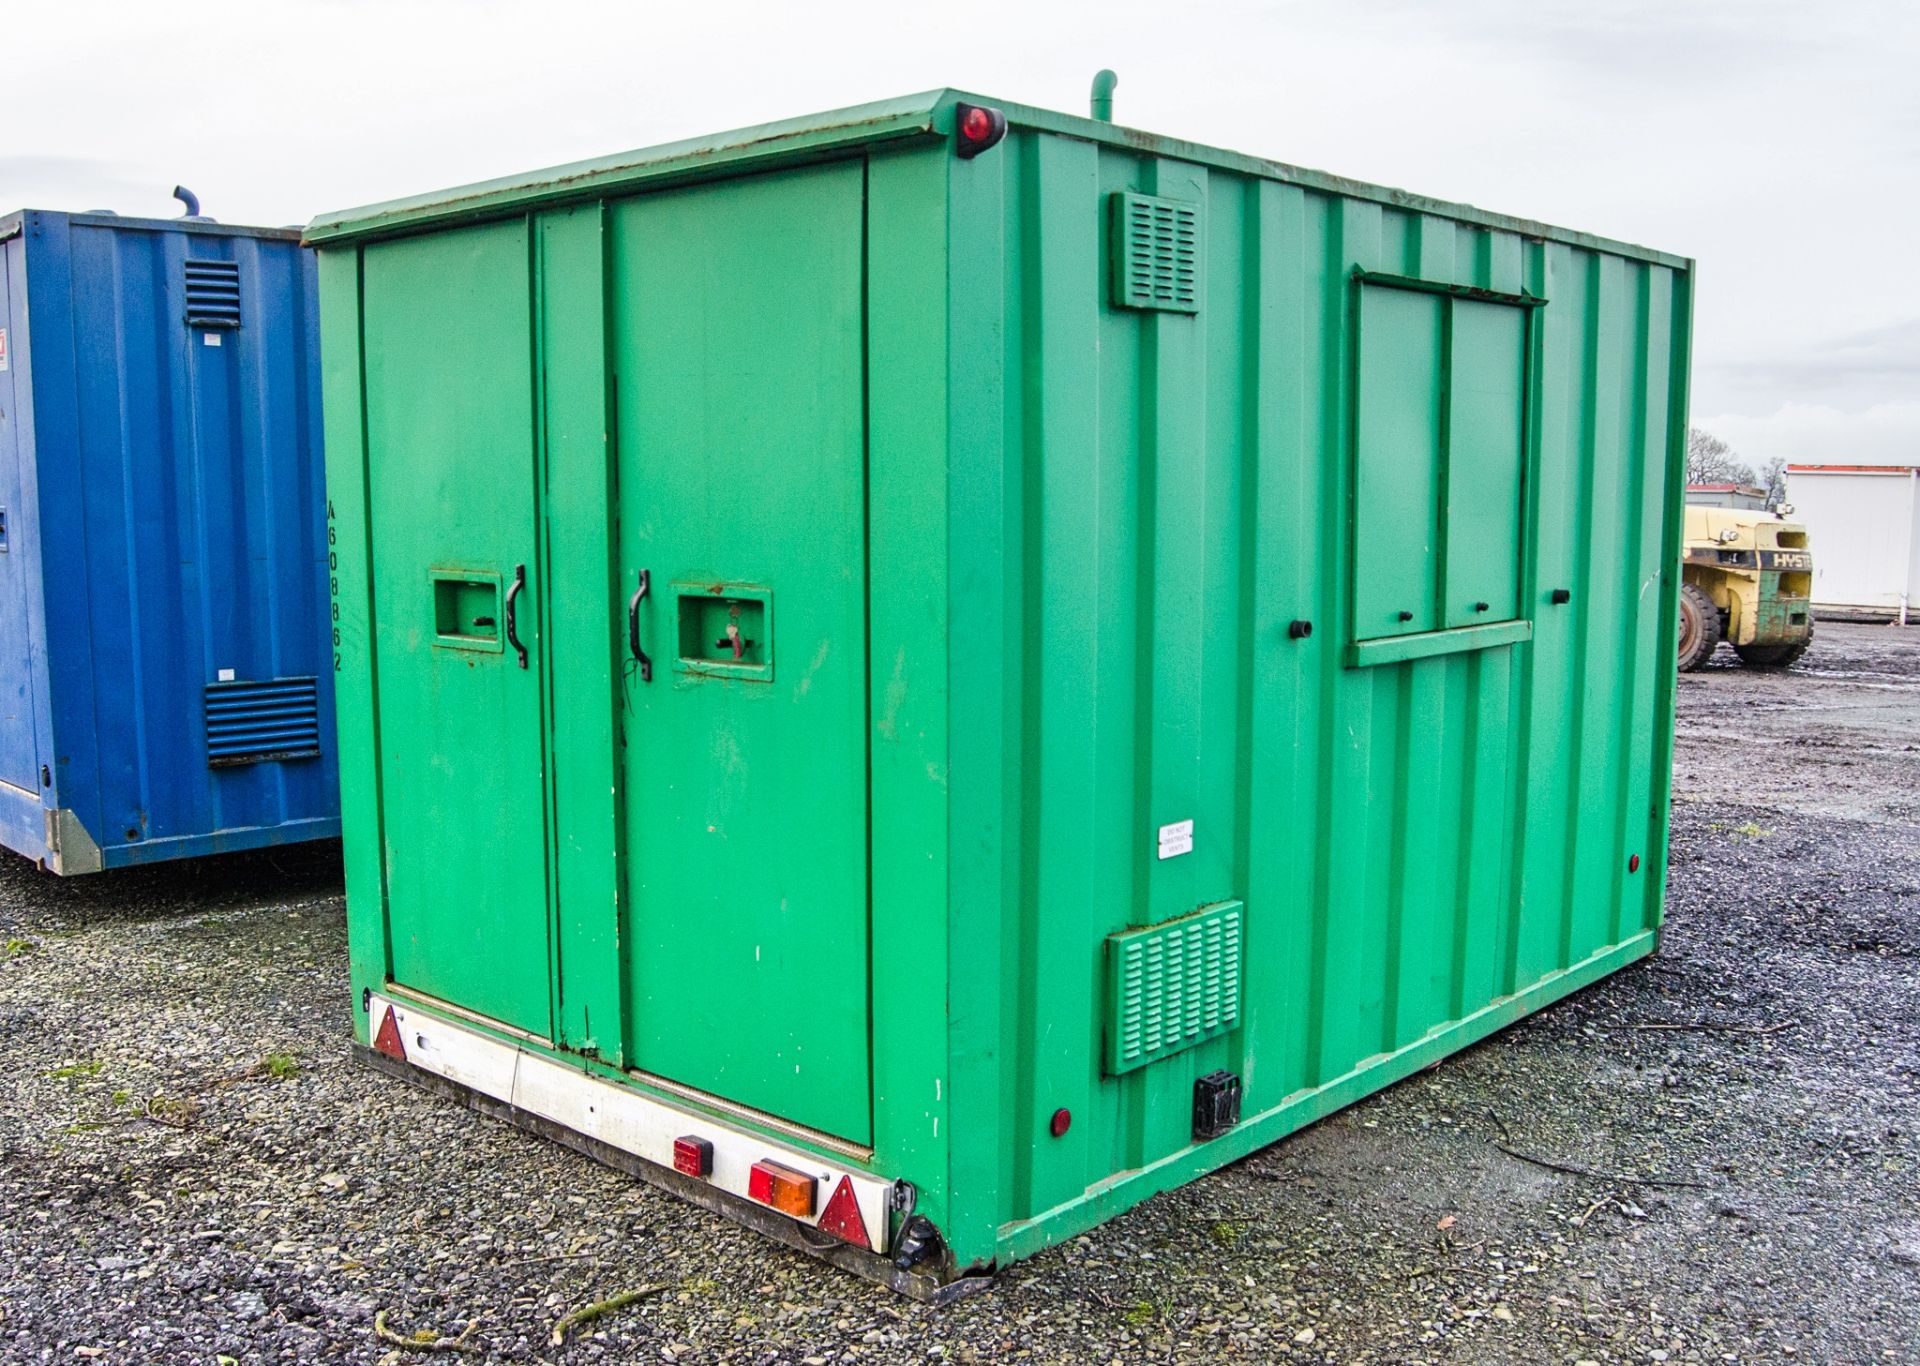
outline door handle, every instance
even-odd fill
[[[528,669],[528,651],[518,638],[516,609],[517,599],[525,586],[526,573],[524,563],[515,567],[513,582],[506,593],[503,606],[504,632],[507,642],[517,653],[519,668]]]
[[[641,682],[651,682],[653,664],[640,643],[639,614],[641,604],[650,592],[650,570],[640,569],[638,573],[638,587],[628,603],[628,625],[629,643],[632,656],[638,665]]]
[[[753,641],[742,638],[738,623],[730,623],[727,627],[725,636],[715,641],[714,649],[731,651],[733,658],[737,661],[743,658],[744,648],[752,645]]]

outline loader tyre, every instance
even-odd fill
[[[1784,669],[1792,666],[1803,656],[1811,644],[1813,632],[1810,622],[1807,634],[1797,641],[1787,644],[1734,646],[1744,665],[1755,668]]]
[[[1722,627],[1718,608],[1704,590],[1692,583],[1683,583],[1679,602],[1678,667],[1680,671],[1691,671],[1702,667],[1714,654],[1722,639]]]

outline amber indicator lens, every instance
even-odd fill
[[[770,1160],[762,1160],[754,1163],[750,1171],[748,1194],[753,1200],[795,1217],[810,1218],[815,1210],[815,1179]]]

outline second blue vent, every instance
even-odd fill
[[[205,704],[208,762],[215,766],[312,757],[321,753],[317,678],[309,677],[207,684]]]

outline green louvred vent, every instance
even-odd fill
[[[1108,938],[1108,973],[1107,1072],[1117,1075],[1226,1033],[1237,1026],[1240,1001],[1243,905],[1230,900],[1163,924],[1115,934]]]
[[[1112,292],[1114,305],[1129,308],[1197,312],[1199,305],[1199,260],[1200,206],[1193,202],[1123,192],[1113,195]]]

